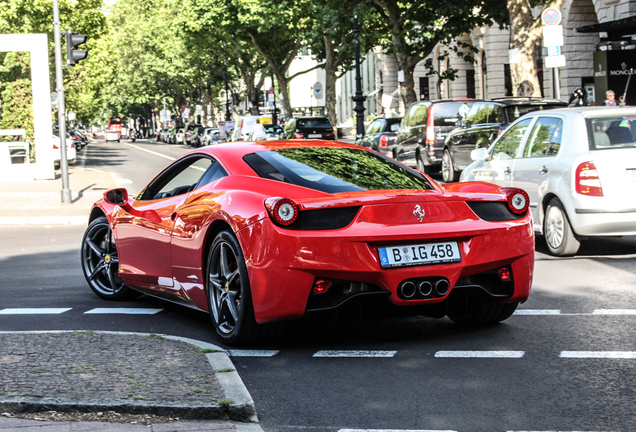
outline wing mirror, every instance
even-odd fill
[[[472,151],[471,152],[470,156],[473,161],[487,160],[488,152],[486,148],[479,148]]]
[[[114,205],[122,205],[128,202],[128,191],[124,188],[113,189],[109,190],[104,193],[104,200],[108,203]]]

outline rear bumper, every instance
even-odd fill
[[[500,301],[524,302],[530,294],[534,262],[534,236],[529,215],[523,219],[502,223],[475,221],[467,222],[465,231],[454,226],[447,233],[412,233],[382,235],[382,228],[363,231],[357,226],[331,231],[288,231],[273,225],[269,219],[261,220],[237,233],[245,254],[253,300],[256,320],[261,323],[278,320],[298,318],[305,315],[314,281],[319,278],[373,285],[396,306],[413,306],[439,303],[446,300],[456,285],[464,285],[466,278],[508,265],[513,273],[514,290]],[[381,268],[378,247],[399,244],[435,242],[457,240],[462,257],[462,262],[387,269]],[[445,295],[429,299],[402,300],[397,294],[398,288],[403,281],[415,278],[447,278],[451,288]]]
[[[573,229],[578,235],[585,236],[609,236],[636,235],[636,208],[632,208],[621,211],[608,211],[597,209],[576,209],[572,222]]]

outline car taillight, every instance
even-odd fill
[[[326,133],[324,134],[325,138],[326,139],[335,139],[335,134],[333,133]]]
[[[428,114],[426,128],[426,144],[431,147],[435,145],[435,139],[434,116],[434,105],[431,105],[428,111]]]
[[[271,218],[273,219],[276,224],[283,226],[288,226],[292,224],[297,220],[299,213],[299,206],[294,200],[287,198],[270,198],[265,201],[265,205]]]
[[[528,210],[529,206],[529,197],[527,193],[521,189],[516,188],[512,189],[501,189],[501,191],[505,193],[507,197],[507,204],[510,211],[515,214],[523,214]]]
[[[598,172],[594,162],[590,161],[579,164],[576,170],[576,177],[575,188],[577,193],[589,196],[603,196],[603,191]]]
[[[304,134],[296,132],[293,137],[295,139],[304,139]]]
[[[382,135],[382,137],[380,139],[380,147],[385,148],[388,146],[388,142],[387,137],[386,135]]]

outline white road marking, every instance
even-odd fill
[[[636,315],[636,309],[595,309],[592,314],[595,315]]]
[[[458,432],[453,430],[429,430],[431,429],[422,430],[418,429],[414,430],[389,429],[339,429],[339,432]]]
[[[350,358],[385,358],[394,357],[397,351],[383,351],[361,350],[322,350],[315,353],[312,357],[327,357]]]
[[[143,151],[171,160],[176,160],[176,158],[172,157],[156,152],[146,149],[143,148],[136,145],[126,143],[127,146],[133,147],[142,151]]]
[[[565,358],[592,359],[636,359],[636,351],[562,351],[558,357]]]
[[[155,314],[162,311],[164,309],[142,308],[95,308],[84,313],[87,314]]]
[[[514,312],[514,315],[558,315],[562,312],[559,310],[546,310],[524,309],[519,309]]]
[[[272,357],[278,354],[280,352],[277,350],[227,350],[228,355],[232,357]]]
[[[8,308],[0,310],[0,315],[18,315],[41,314],[60,314],[71,310],[71,308]]]
[[[523,351],[439,351],[435,353],[435,357],[440,358],[522,358],[526,352]]]

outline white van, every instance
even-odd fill
[[[259,124],[271,124],[271,116],[262,116],[248,115],[246,116],[240,117],[235,130],[233,134],[233,140],[237,141],[241,140],[246,141],[254,125]]]

